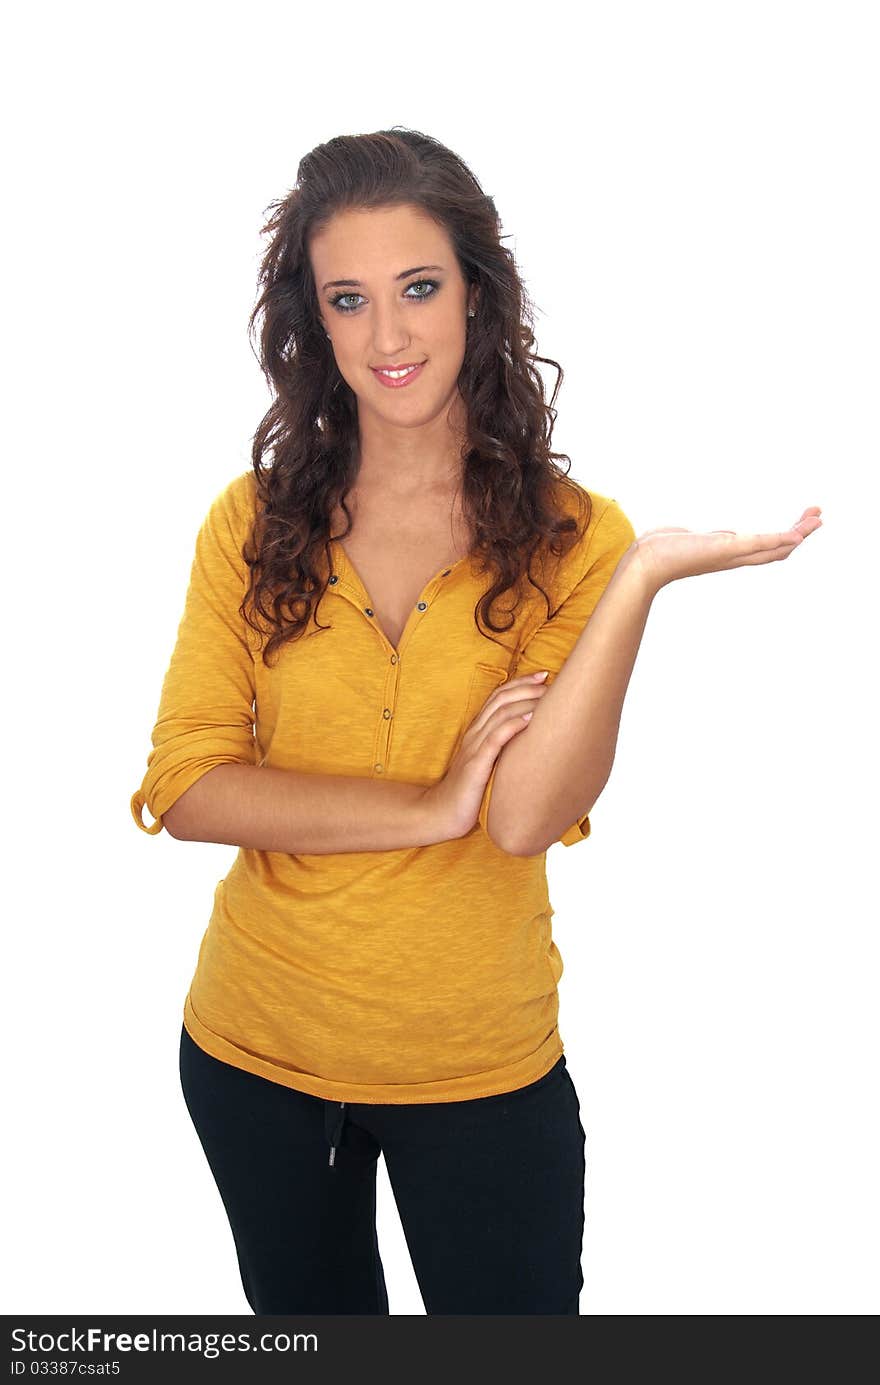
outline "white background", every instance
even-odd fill
[[[877,774],[878,138],[876,6],[851,3],[621,3],[417,10],[279,4],[20,7],[6,26],[4,357],[6,461],[5,1050],[7,1086],[5,1312],[247,1313],[228,1222],[177,1085],[181,1011],[214,892],[236,849],[143,835],[130,815],[181,610],[196,531],[214,494],[250,463],[250,439],[270,399],[246,335],[267,205],[293,187],[299,158],[329,137],[403,124],[431,133],[464,157],[495,201],[537,313],[538,349],[565,367],[553,442],[582,483],[618,500],[636,526],[783,530],[815,503],[825,526],[786,561],[673,582],[654,602],[624,708],[617,759],[587,841],[548,855],[555,938],[563,956],[560,1025],[588,1139],[583,1314],[866,1314],[878,1311],[878,1215],[876,805]],[[424,1313],[382,1162],[379,1235],[393,1314]]]

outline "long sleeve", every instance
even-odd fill
[[[636,538],[635,529],[616,500],[610,499],[599,517],[586,548],[586,565],[581,576],[554,616],[543,623],[525,643],[510,674],[511,678],[534,673],[545,669],[549,671],[543,686],[549,686],[569,655],[590,618],[624,554]],[[591,831],[589,816],[584,814],[557,839],[568,847],[586,839]],[[483,830],[487,831],[488,812],[495,778],[505,747],[496,760],[485,789],[478,819]]]
[[[238,610],[247,589],[248,569],[240,553],[252,518],[253,476],[244,472],[214,498],[197,536],[185,604],[169,666],[165,675],[143,786],[131,798],[131,811],[137,826],[152,836],[163,830],[163,813],[208,770],[222,763],[257,763],[254,724],[255,690],[253,660],[245,623]],[[156,821],[150,826],[143,824],[142,811],[145,804]]]

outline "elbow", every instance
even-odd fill
[[[568,818],[560,821],[557,814],[554,822],[548,822],[546,818],[537,828],[533,825],[529,836],[527,824],[521,828],[519,836],[514,835],[508,836],[502,847],[508,854],[521,857],[530,857],[546,853],[553,844],[563,839],[563,835],[571,830],[572,820]],[[592,799],[589,809],[579,813],[574,822],[578,825],[588,820],[599,794]]]
[[[181,794],[162,814],[163,825],[170,835],[176,839],[185,841],[198,839],[194,810],[196,806],[194,793],[200,781],[197,781]]]
[[[204,840],[203,834],[206,782],[221,766],[216,764],[198,768],[198,777],[183,790],[161,814],[163,825],[171,836],[179,840],[189,841]],[[174,792],[170,785],[165,788],[165,792]],[[157,797],[161,803],[161,789]]]
[[[513,820],[503,812],[504,802],[496,788],[485,821],[485,830],[490,839],[498,849],[508,855],[519,857],[527,857],[539,854],[547,848],[536,840],[536,833],[533,825],[523,821],[523,815],[520,810],[513,816]]]
[[[507,825],[502,823],[499,827],[496,801],[493,799],[484,823],[486,834],[498,850],[510,855],[517,855],[524,854],[519,850]]]
[[[505,826],[500,831],[496,829],[489,829],[489,836],[498,849],[509,855],[517,857],[527,857],[540,854],[547,849],[544,845],[537,843],[534,836],[530,837],[524,834],[521,828]]]
[[[533,840],[515,840],[508,843],[501,848],[510,855],[518,857],[530,857],[542,854],[548,849],[549,843],[537,843]]]
[[[162,815],[162,825],[170,837],[174,837],[180,842],[190,842],[190,834],[188,834],[180,799],[167,808]]]

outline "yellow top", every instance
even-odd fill
[[[190,1036],[208,1054],[249,1072],[322,1098],[359,1103],[445,1102],[506,1092],[536,1081],[564,1052],[557,1025],[561,956],[552,938],[544,854],[519,858],[499,849],[485,831],[496,761],[474,829],[461,838],[415,848],[314,855],[242,849],[218,885],[182,1017]],[[265,765],[315,774],[383,776],[428,786],[443,778],[462,735],[494,689],[508,678],[547,668],[551,684],[636,533],[616,501],[590,491],[592,511],[586,535],[565,555],[536,570],[557,614],[548,622],[546,602],[526,580],[514,627],[490,640],[477,629],[473,608],[492,580],[469,555],[430,578],[412,612],[395,650],[371,613],[369,597],[341,542],[331,540],[332,575],[318,612],[303,636],[284,645],[273,669],[259,655],[259,637],[237,612],[250,577],[241,552],[256,511],[256,477],[247,470],[217,494],[199,531],[184,610],[162,691],[145,778],[130,803],[137,826],[152,835],[162,831],[162,815],[201,775],[222,762]],[[570,846],[591,833],[586,815],[559,838]],[[145,803],[156,821],[146,827],[141,814]],[[566,494],[566,509],[577,515],[576,497]]]

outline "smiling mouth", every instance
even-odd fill
[[[394,379],[403,378],[425,362],[419,363],[411,363],[393,368],[371,367],[375,373],[383,375]]]
[[[370,367],[378,382],[382,384],[384,388],[399,389],[407,386],[419,377],[426,361],[393,367],[384,368]]]

